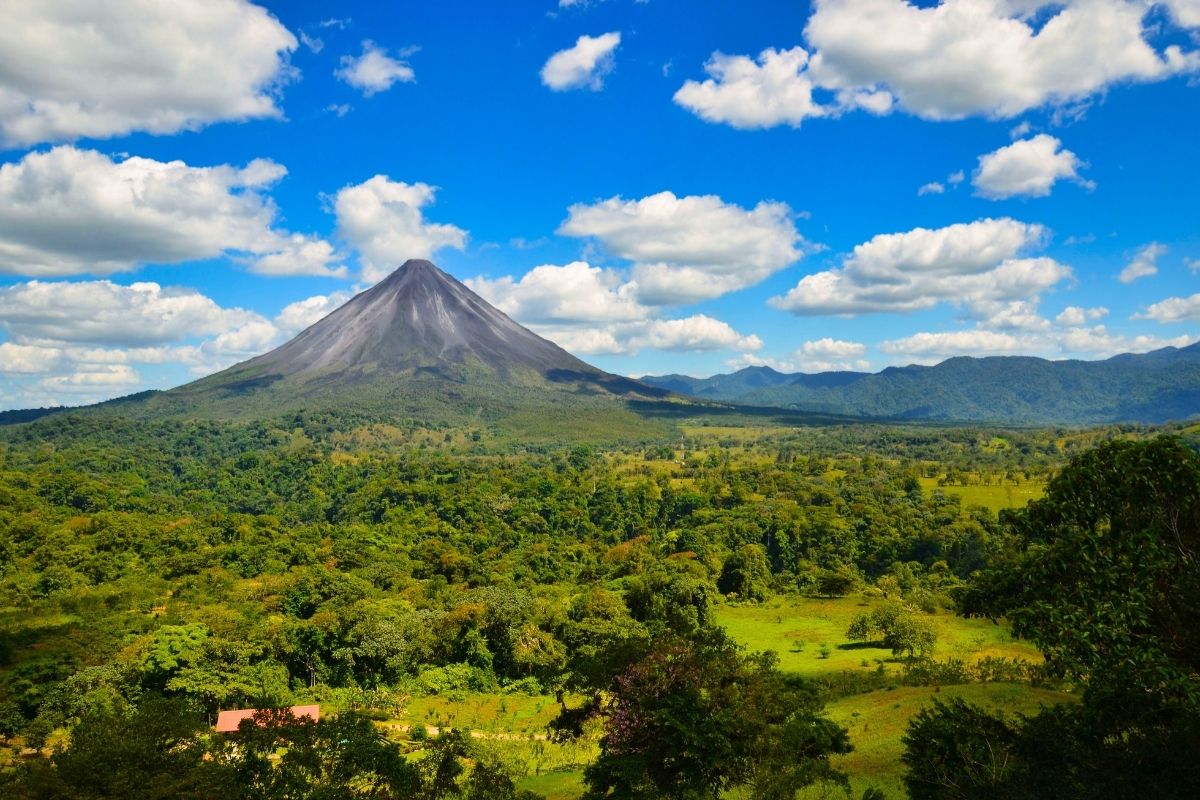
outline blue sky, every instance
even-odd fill
[[[807,371],[936,362],[952,355],[1026,354],[1088,360],[1200,339],[1200,152],[1200,0],[1039,2],[1035,0],[752,2],[629,0],[410,3],[195,0],[53,3],[12,0],[0,14],[0,408],[82,403],[185,382],[274,347],[411,257],[429,257],[518,320],[602,368],[626,374],[677,372],[705,375],[757,364]]]

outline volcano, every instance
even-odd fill
[[[464,416],[489,417],[551,407],[561,410],[593,411],[626,401],[653,400],[669,396],[671,392],[600,370],[518,324],[428,260],[409,260],[378,284],[361,293],[278,348],[200,380],[150,397],[146,404],[157,412],[219,418],[265,418],[300,409],[358,413],[373,418],[407,418],[456,422]]]

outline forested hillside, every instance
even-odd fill
[[[820,714],[822,703],[875,687],[1003,680],[1043,685],[1054,680],[1033,662],[957,660],[931,637],[971,574],[1004,561],[1014,542],[992,509],[963,504],[963,493],[1041,484],[1074,452],[1128,430],[1065,435],[993,431],[859,428],[774,429],[685,427],[680,441],[606,451],[583,445],[537,453],[496,452],[467,431],[369,428],[343,432],[329,421],[298,420],[295,427],[194,422],[112,423],[65,414],[8,430],[0,454],[0,567],[4,577],[0,661],[0,725],[16,759],[3,774],[29,796],[111,796],[79,776],[86,759],[126,759],[87,738],[118,725],[144,726],[149,713],[166,715],[195,755],[161,797],[218,785],[251,768],[241,756],[283,744],[327,758],[328,739],[284,719],[266,726],[273,739],[230,752],[204,731],[220,709],[316,702],[354,730],[353,710],[394,726],[366,729],[361,779],[378,787],[412,779],[408,797],[438,796],[427,778],[377,766],[389,753],[414,752],[426,770],[438,759],[484,763],[504,786],[530,786],[561,798],[530,764],[582,775],[595,796],[631,796],[612,787],[663,786],[693,774],[698,786],[757,786],[788,764],[786,787],[843,778],[830,761],[850,746],[843,731]],[[872,659],[822,672],[826,640],[807,643],[816,671],[803,680],[739,648],[718,623],[719,611],[788,597],[839,598],[879,610],[843,635]],[[663,685],[683,700],[698,691],[715,705],[686,723],[694,733],[708,716],[721,721],[704,740],[728,759],[716,772],[669,771],[653,745],[665,732],[651,725],[618,746],[623,714],[654,715]],[[472,697],[537,712],[541,727],[522,724],[538,754],[493,732],[427,746],[447,704]],[[804,722],[811,761],[764,744]],[[704,682],[720,676],[762,705],[713,693]],[[147,781],[157,765],[137,766],[111,780]],[[474,723],[492,731],[505,714],[496,711]],[[461,770],[455,793],[479,792]],[[690,664],[684,674],[662,672],[671,661]],[[255,778],[262,788],[278,775],[269,770]],[[855,786],[871,786],[871,775],[852,775]],[[791,716],[771,718],[772,708],[791,708]],[[39,747],[63,751],[44,761]]]
[[[764,367],[751,367],[732,374],[700,379],[677,375],[643,377],[643,382],[685,394],[730,402],[876,417],[1038,425],[1131,422],[1157,423],[1191,418],[1200,412],[1200,343],[1181,348],[1170,347],[1142,355],[1125,354],[1102,361],[1054,361],[1025,357],[955,357],[934,366],[890,367],[878,373],[834,372],[809,375],[781,373]]]

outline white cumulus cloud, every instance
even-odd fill
[[[705,66],[709,79],[686,82],[675,100],[706,120],[747,128],[785,124],[796,126],[805,118],[838,115],[857,108],[883,115],[896,108],[926,119],[947,120],[976,116],[1011,118],[1031,109],[1086,103],[1092,97],[1122,83],[1155,81],[1200,70],[1200,52],[1175,43],[1160,48],[1150,41],[1155,30],[1143,24],[1151,4],[1129,0],[943,0],[935,5],[918,5],[902,0],[818,0],[804,30],[805,47],[764,51],[757,59],[715,53]],[[1196,0],[1170,0],[1172,17],[1182,25],[1195,25]]]
[[[317,295],[293,302],[284,307],[274,320],[275,326],[284,334],[291,336],[314,324],[347,302],[352,297],[349,292],[342,291],[326,295]]]
[[[1128,284],[1144,277],[1148,277],[1157,274],[1157,259],[1167,252],[1167,246],[1152,242],[1140,248],[1132,259],[1122,270],[1118,276],[1118,280],[1123,283]]]
[[[998,305],[1018,300],[1035,300],[1040,293],[1071,276],[1071,269],[1047,257],[1017,257],[1041,244],[1047,235],[1043,227],[1003,217],[953,225],[938,229],[917,228],[903,233],[881,234],[855,247],[839,268],[810,274],[785,295],[771,299],[772,306],[801,315],[839,314],[848,315],[875,312],[906,312],[930,308],[943,302],[966,306],[978,316],[994,315]]]
[[[48,282],[35,280],[0,289],[0,327],[15,340],[49,340],[100,345],[133,346],[162,345],[198,336],[217,335],[264,321],[257,313],[239,308],[223,308],[206,296],[190,288],[164,287],[152,282],[139,282],[126,286],[107,281]]]
[[[389,57],[386,49],[378,46],[369,39],[362,43],[362,53],[357,57],[348,55],[341,58],[339,68],[334,73],[336,77],[351,86],[362,91],[364,95],[368,97],[391,88],[396,82],[411,82],[415,80],[415,72],[405,60]]]
[[[332,198],[339,234],[359,252],[363,279],[371,283],[379,281],[405,261],[414,258],[430,258],[437,250],[448,247],[461,250],[465,247],[467,232],[453,225],[427,222],[422,209],[433,203],[436,188],[423,183],[410,184],[391,180],[387,175],[377,175],[362,183],[344,187]]]
[[[1015,196],[1044,197],[1049,195],[1055,182],[1061,179],[1073,180],[1090,189],[1095,185],[1081,178],[1077,171],[1084,165],[1072,151],[1064,149],[1060,140],[1047,134],[1040,134],[1029,139],[1020,140],[979,157],[978,166],[971,181],[980,196],[991,199],[1002,199]]]
[[[316,238],[294,235],[274,228],[278,210],[264,191],[287,172],[281,165],[260,158],[241,169],[233,166],[193,167],[181,161],[162,162],[134,156],[117,162],[98,152],[63,145],[46,152],[29,152],[20,161],[0,166],[0,273],[47,277],[86,273],[103,274],[132,269],[143,263],[169,264],[239,253],[266,258],[264,271],[280,274],[338,274],[334,249]]]
[[[784,124],[797,128],[806,118],[826,116],[831,111],[813,100],[814,85],[805,71],[808,63],[808,54],[803,48],[796,47],[786,51],[764,50],[755,61],[747,57],[714,53],[703,67],[710,77],[702,82],[689,80],[674,94],[674,101],[707,121],[726,123],[738,128],[764,128]]]
[[[622,35],[618,32],[610,32],[595,37],[583,35],[578,38],[574,46],[554,53],[546,62],[540,73],[543,84],[556,91],[584,88],[599,90],[603,87],[603,79],[615,68],[614,52],[620,43]]]
[[[6,0],[0,4],[0,142],[11,147],[86,137],[105,138],[142,130],[161,135],[198,129],[212,122],[282,116],[277,103],[278,89],[295,76],[287,57],[297,46],[296,38],[262,7],[242,0]]]
[[[762,202],[750,210],[728,203],[713,195],[679,197],[668,191],[634,201],[616,197],[591,204],[574,204],[557,232],[564,235],[595,238],[609,253],[632,262],[632,280],[637,286],[637,300],[648,305],[675,305],[710,299],[757,283],[802,257],[806,244],[794,226],[792,210],[782,202]]]
[[[640,304],[635,297],[636,286],[623,282],[615,272],[578,261],[561,266],[543,265],[535,267],[518,280],[508,276],[492,280],[481,277],[466,280],[465,284],[502,311],[525,324],[545,325],[596,322],[625,322],[646,319],[653,310]]]

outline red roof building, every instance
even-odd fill
[[[215,728],[216,732],[236,732],[242,720],[252,718],[261,709],[237,709],[219,712]],[[304,717],[310,717],[314,722],[319,721],[319,705],[307,705],[293,706],[288,709],[293,717],[297,718]]]

